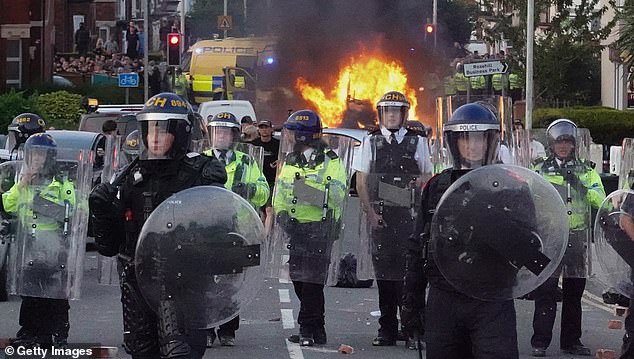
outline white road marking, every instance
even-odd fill
[[[294,329],[295,327],[293,315],[293,310],[291,309],[281,309],[282,320],[283,328],[286,329]]]
[[[297,343],[292,343],[286,339],[286,343],[287,349],[289,353],[290,359],[304,359],[303,353],[301,348],[299,344]]]
[[[290,303],[290,294],[288,289],[278,289],[280,301],[280,303]]]

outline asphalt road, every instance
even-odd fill
[[[295,320],[298,310],[298,301],[294,294],[290,283],[282,283],[278,280],[267,279],[263,284],[255,300],[241,315],[241,323],[235,347],[215,347],[207,350],[205,358],[227,359],[246,358],[285,358],[298,359],[329,358],[343,356],[337,350],[341,343],[354,347],[353,357],[364,358],[387,358],[394,359],[407,358],[418,359],[418,353],[405,348],[401,341],[396,347],[372,347],[371,342],[378,327],[378,296],[376,288],[360,289],[326,288],[326,327],[328,335],[328,344],[311,348],[302,348],[285,340],[289,335],[297,333],[298,329]],[[119,348],[119,358],[131,358],[121,349],[122,335],[122,320],[118,286],[97,285],[96,252],[88,252],[81,300],[71,302],[71,326],[69,342],[74,343],[98,342],[106,346],[115,346]],[[601,304],[589,292],[583,303],[584,321],[582,341],[594,351],[600,348],[619,350],[623,331],[607,329],[609,319],[616,319],[613,308]],[[516,300],[516,306],[518,315],[517,326],[521,358],[530,358],[530,342],[533,301]],[[10,301],[0,303],[0,338],[14,336],[18,328],[19,298],[13,297]],[[554,340],[548,352],[549,358],[572,358],[572,356],[559,354],[559,317],[556,323]]]

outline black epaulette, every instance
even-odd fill
[[[538,166],[544,163],[546,159],[547,158],[542,157],[536,158],[538,159],[533,160],[532,165],[534,166]]]
[[[200,170],[203,166],[211,157],[206,155],[204,156],[198,153],[194,152],[190,152],[184,157],[183,162],[184,164],[195,171],[200,171]]]
[[[332,160],[337,159],[338,157],[338,155],[332,150],[327,150],[325,154]]]
[[[293,152],[286,155],[284,162],[287,164],[292,166],[297,164],[298,154],[297,152]]]
[[[582,160],[582,165],[589,168],[594,169],[596,168],[596,163],[590,160]]]

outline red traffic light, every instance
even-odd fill
[[[180,41],[180,35],[178,34],[169,34],[168,37],[168,41],[170,45],[178,45]]]
[[[425,32],[429,34],[433,33],[434,31],[434,25],[432,24],[426,24],[425,27]]]

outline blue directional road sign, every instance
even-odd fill
[[[118,79],[119,87],[138,87],[139,85],[139,78],[138,73],[122,73],[118,74]]]

